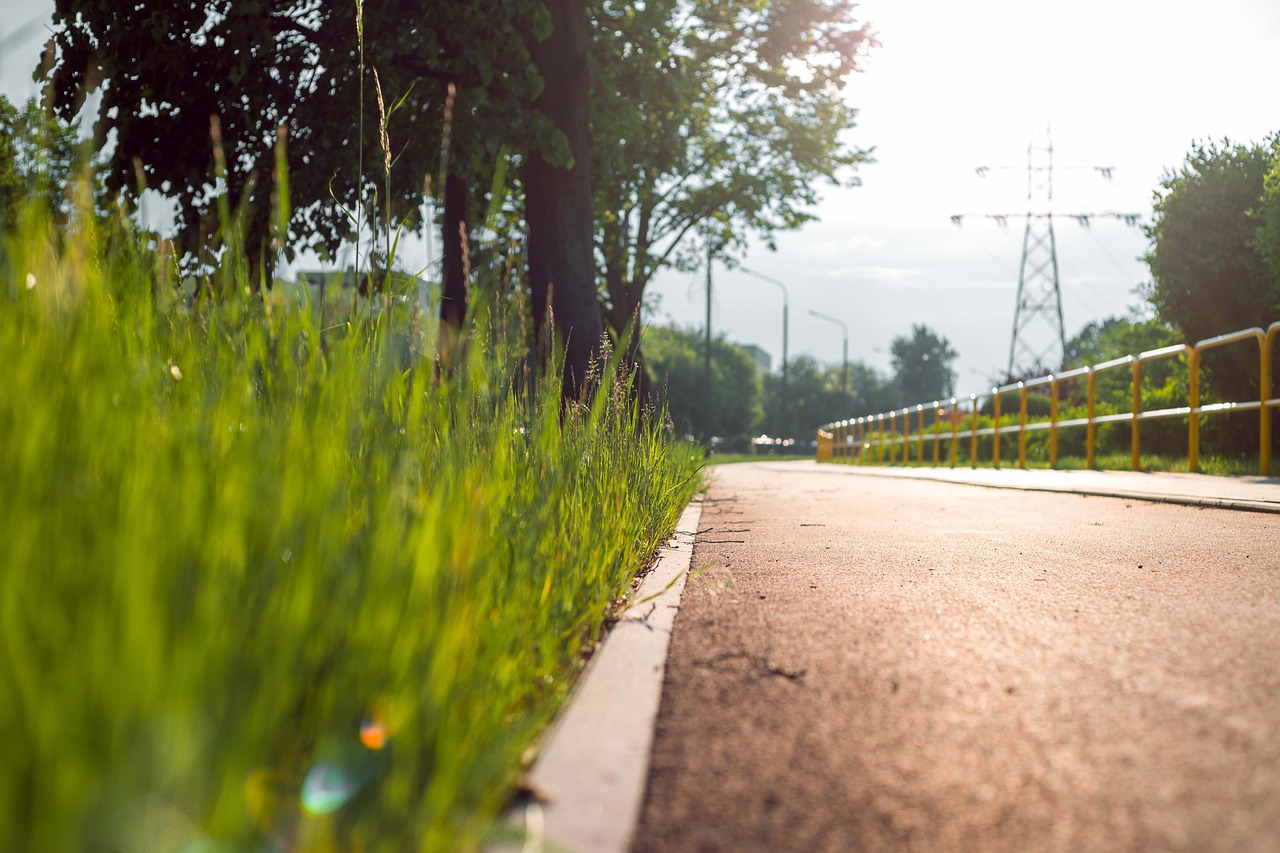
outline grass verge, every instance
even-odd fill
[[[564,415],[552,382],[533,392],[512,381],[518,361],[495,336],[475,336],[464,364],[444,371],[391,332],[391,312],[359,316],[323,335],[306,303],[235,296],[193,307],[176,298],[163,261],[125,227],[84,216],[65,234],[30,214],[0,257],[0,359],[6,374],[0,401],[0,538],[7,550],[0,590],[0,726],[7,734],[0,788],[0,846],[12,850],[383,851],[468,849],[478,844],[515,783],[525,751],[557,708],[612,604],[672,528],[696,484],[702,453],[666,440],[615,393]],[[231,273],[223,293],[240,293],[243,270]]]
[[[1253,458],[1201,457],[1199,473],[1224,476],[1258,475],[1258,464]],[[1181,457],[1152,454],[1142,456],[1140,470],[1144,472],[1187,472],[1187,458]],[[1131,456],[1127,453],[1116,452],[1096,455],[1094,470],[1131,471]],[[1086,470],[1086,457],[1067,456],[1058,458],[1056,470]],[[1050,466],[1045,460],[1028,458],[1026,469],[1049,470]],[[924,463],[917,463],[914,459],[905,466],[895,462],[899,467],[934,467],[930,458]],[[1016,457],[1009,459],[1002,459],[1000,468],[1018,468]],[[983,468],[993,468],[992,459],[980,459],[976,467]],[[974,467],[966,457],[957,463],[956,467],[965,468]],[[937,467],[949,467],[945,454]],[[842,463],[846,460],[835,460]]]

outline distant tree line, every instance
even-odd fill
[[[953,363],[957,355],[945,338],[923,325],[914,325],[911,334],[895,338],[891,344],[892,372],[888,377],[862,362],[851,362],[847,377],[842,365],[825,366],[806,354],[788,361],[785,382],[780,371],[761,373],[747,350],[719,336],[712,341],[712,387],[705,388],[705,332],[661,327],[647,328],[642,334],[648,369],[656,400],[665,406],[674,428],[685,435],[721,437],[730,449],[747,451],[751,438],[762,433],[773,437],[798,439],[804,452],[818,427],[830,421],[837,413],[842,417],[877,413],[903,403],[908,397],[912,402],[948,398],[954,383]]]

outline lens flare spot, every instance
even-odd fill
[[[386,724],[378,718],[366,718],[362,723],[360,729],[360,741],[367,749],[376,751],[384,748],[389,737],[389,733]]]
[[[356,780],[345,769],[326,762],[319,762],[311,768],[304,779],[301,795],[302,808],[309,814],[315,816],[327,815],[340,809],[352,798],[359,786]]]

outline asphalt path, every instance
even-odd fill
[[[845,466],[745,464],[719,467],[705,501],[689,577],[671,641],[643,811],[632,849],[639,851],[785,850],[1038,851],[1280,851],[1280,515],[1071,494],[1014,491],[861,474]]]

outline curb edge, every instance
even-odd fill
[[[637,825],[646,789],[654,727],[660,703],[670,637],[691,562],[694,539],[702,508],[702,495],[696,495],[684,509],[672,535],[634,595],[634,603],[624,610],[589,662],[573,692],[553,722],[528,776],[528,786],[545,798],[512,817],[523,825],[527,849],[622,853],[629,848]]]

